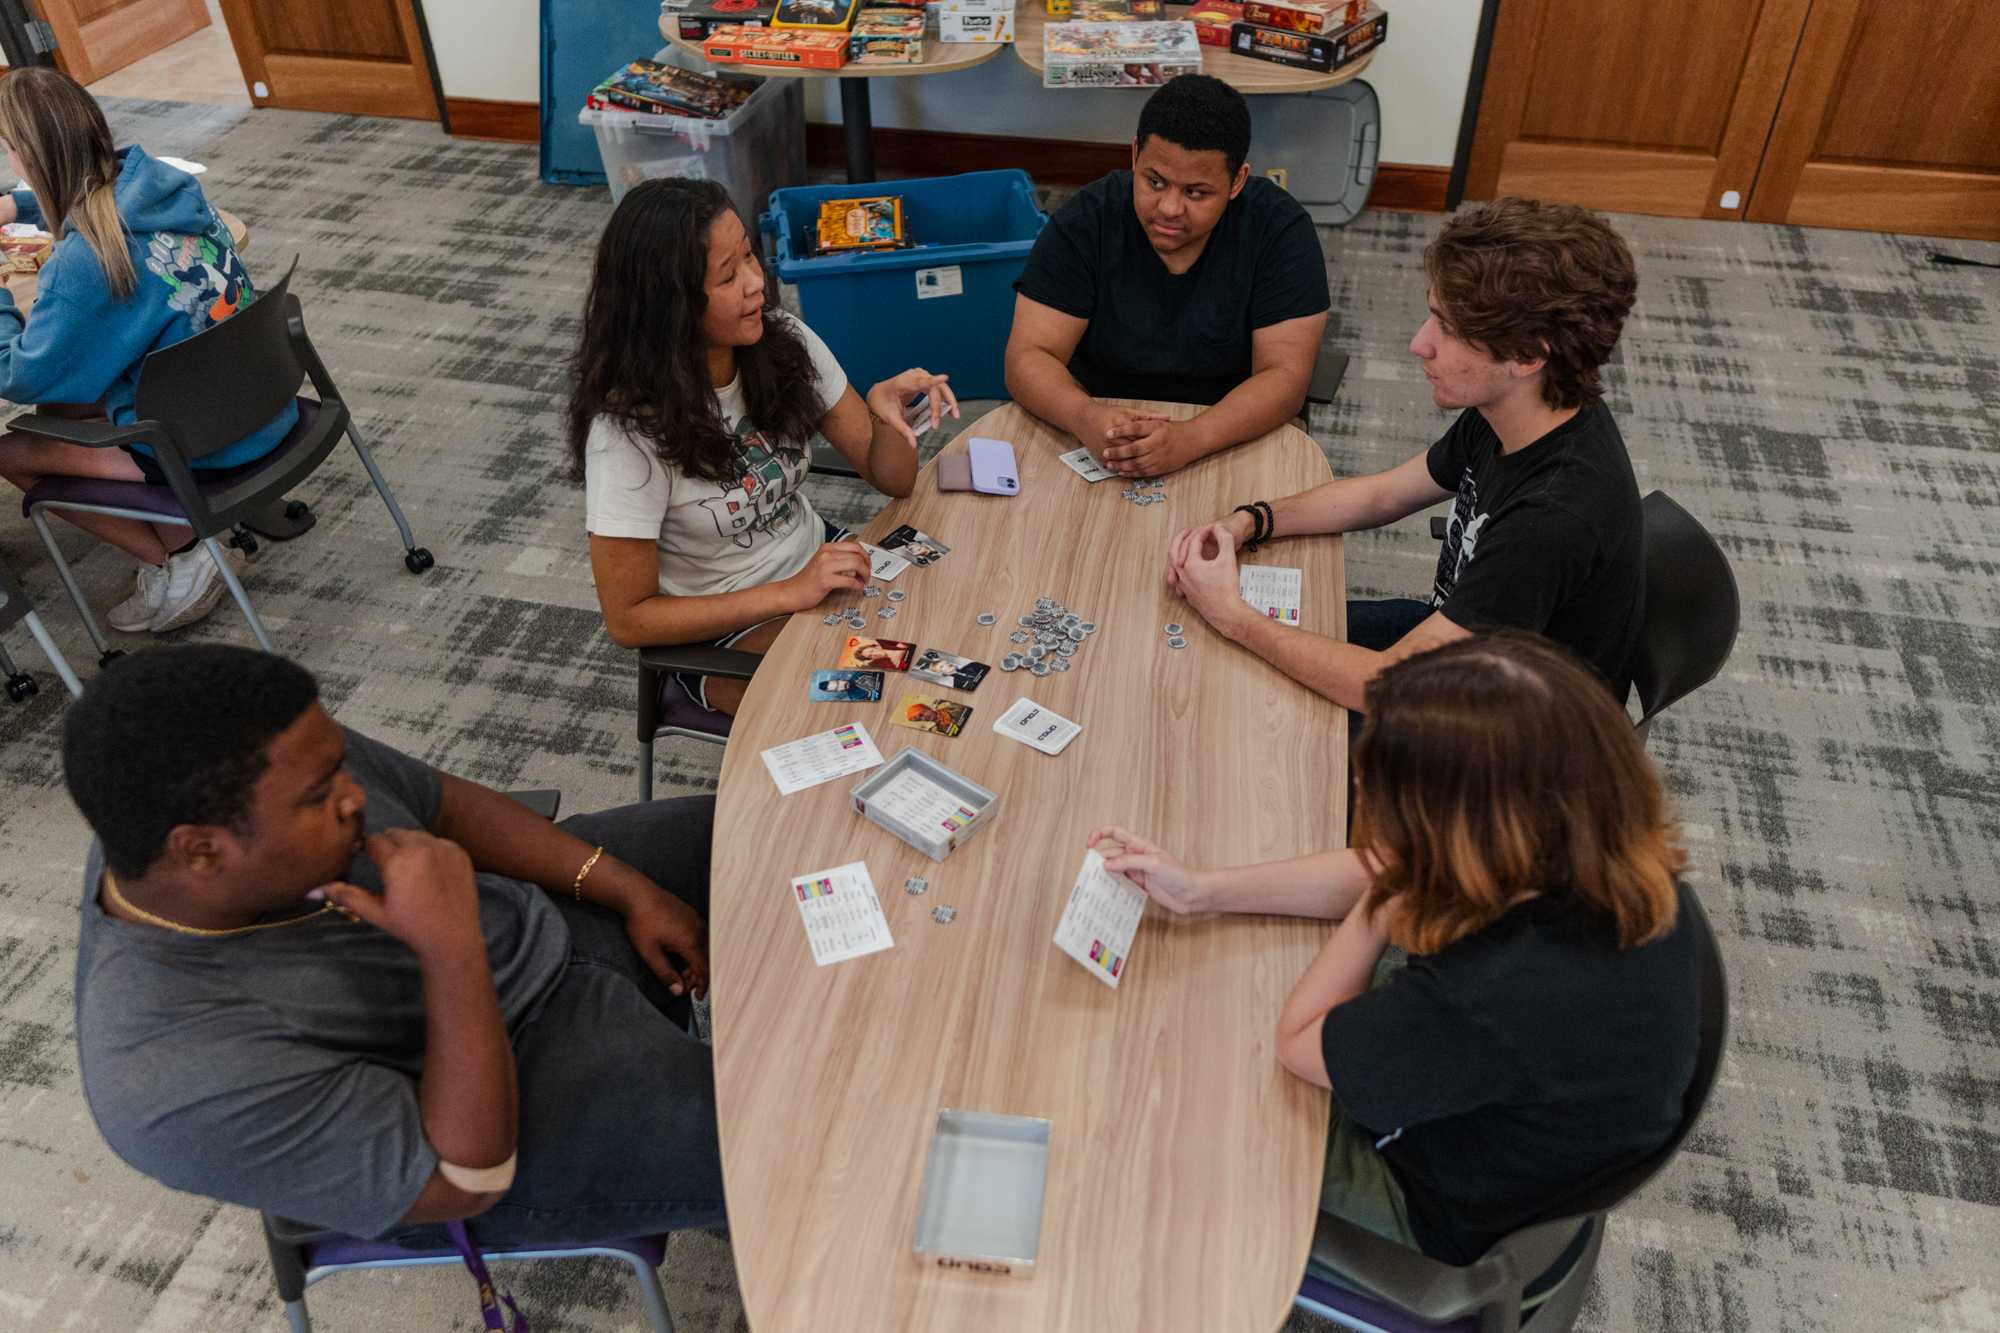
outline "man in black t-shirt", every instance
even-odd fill
[[[1462,413],[1432,448],[1383,473],[1331,482],[1256,510],[1254,504],[1174,539],[1166,579],[1211,626],[1325,697],[1358,713],[1368,682],[1388,664],[1488,628],[1512,627],[1545,634],[1591,664],[1621,702],[1626,696],[1644,608],[1641,507],[1632,467],[1616,423],[1602,401],[1599,369],[1610,356],[1635,297],[1636,277],[1629,249],[1603,219],[1578,208],[1507,198],[1459,213],[1425,251],[1429,315],[1411,342],[1437,406]],[[1238,546],[1273,538],[1349,532],[1391,523],[1449,497],[1456,497],[1429,598],[1349,602],[1347,642],[1286,627],[1261,616],[1239,596]]]
[[[1006,353],[1006,381],[1012,395],[1037,416],[1075,437],[1111,472],[1134,477],[1159,476],[1281,426],[1301,411],[1330,307],[1325,265],[1311,217],[1281,186],[1248,174],[1249,112],[1241,94],[1216,78],[1182,74],[1150,96],[1139,118],[1131,170],[1114,172],[1075,193],[1041,231],[1018,283],[1015,317]],[[1184,422],[1092,400],[1127,398],[1202,404],[1208,409]]]

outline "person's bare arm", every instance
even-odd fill
[[[592,534],[589,539],[593,577],[608,634],[622,648],[708,642],[742,628],[817,605],[831,589],[858,592],[865,582],[868,566],[867,553],[855,542],[824,545],[811,564],[791,578],[727,593],[699,596],[672,596],[659,592],[659,555],[655,542],[638,538],[608,537]]]
[[[1108,442],[1104,432],[1111,422],[1129,414],[1128,410],[1097,403],[1078,383],[1067,366],[1088,326],[1088,320],[1066,314],[1019,294],[1005,354],[1005,380],[1010,395],[1033,415],[1078,439],[1101,463]]]
[[[1155,901],[1177,914],[1220,912],[1285,915],[1322,919],[1342,919],[1372,884],[1372,875],[1352,849],[1238,867],[1206,870],[1187,867],[1156,844],[1118,825],[1097,828],[1085,841],[1105,856],[1105,868],[1128,877]]]
[[[850,384],[820,422],[821,433],[868,484],[886,495],[901,498],[911,494],[917,472],[917,433],[905,418],[906,406],[920,395],[927,399],[927,417],[932,424],[960,415],[958,405],[945,377],[915,367],[872,387],[865,402]]]
[[[1322,1028],[1328,1012],[1366,992],[1387,941],[1380,912],[1367,911],[1364,902],[1360,910],[1351,911],[1332,933],[1318,955],[1289,993],[1279,1017],[1276,1044],[1278,1060],[1289,1072],[1321,1088],[1332,1088],[1325,1061]]]
[[[1218,402],[1189,420],[1133,425],[1127,437],[1116,441],[1103,451],[1105,464],[1124,475],[1150,476],[1168,473],[1217,452],[1257,438],[1295,418],[1302,410],[1328,316],[1323,313],[1287,320],[1252,332],[1252,374]]]

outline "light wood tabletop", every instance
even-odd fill
[[[1323,73],[1296,69],[1270,61],[1259,60],[1203,44],[1203,73],[1225,81],[1246,95],[1303,93],[1322,90],[1350,81],[1364,72],[1372,60],[1372,52],[1343,67]],[[1017,51],[1022,62],[1040,78],[1044,69],[1043,30],[1049,21],[1041,0],[1018,0],[1015,12]],[[1188,10],[1177,6],[1166,11],[1169,20],[1185,19]],[[1051,93],[1070,91],[1058,89]]]
[[[24,315],[28,313],[37,299],[39,288],[39,275],[34,273],[8,274],[3,283],[14,298],[16,306]],[[240,251],[247,248],[249,239],[248,227],[238,218],[224,210],[216,209],[217,214],[229,231],[233,242]]]
[[[736,1270],[751,1326],[761,1333],[907,1330],[1264,1333],[1282,1324],[1304,1268],[1321,1176],[1329,1098],[1281,1070],[1273,1046],[1282,1000],[1324,939],[1325,924],[1270,917],[1178,918],[1149,905],[1117,991],[1094,979],[1051,942],[1093,827],[1120,822],[1197,865],[1239,864],[1341,847],[1346,824],[1346,715],[1209,630],[1161,581],[1169,538],[1251,499],[1283,496],[1329,478],[1319,447],[1291,425],[1166,478],[1166,502],[1143,507],[1121,499],[1122,478],[1087,484],[1057,458],[1076,443],[1008,404],[964,429],[1013,444],[1023,487],[1017,499],[939,492],[927,467],[910,498],[892,503],[862,534],[871,541],[907,521],[952,549],[884,586],[907,592],[894,621],[876,619],[887,599],[843,598],[791,619],[752,681],[722,764],[712,860],[711,949],[721,1144]],[[920,1188],[935,1115],[943,1107],[1048,1118],[1053,1123],[1038,1264],[1028,1277],[941,1270],[912,1251]],[[1000,795],[989,825],[938,864],[851,811],[852,776],[781,798],[759,752],[858,719],[888,759],[910,744]],[[995,668],[970,695],[890,672],[880,704],[808,703],[809,672],[833,666],[849,629],[822,624],[824,610],[860,606],[872,633],[973,657]],[[865,860],[895,940],[888,951],[816,968],[788,883],[795,875]],[[1000,672],[1017,620],[1044,594],[1100,625],[1063,673]],[[1344,637],[1342,544],[1330,538],[1245,558],[1303,569],[1303,628]],[[1023,695],[1082,725],[1082,734],[1053,758],[993,733],[991,723]],[[974,715],[955,739],[891,726],[891,709],[906,690],[964,700]],[[1170,649],[1165,623],[1184,624],[1189,645]],[[923,897],[904,892],[910,875],[930,880]],[[957,909],[949,925],[931,919],[939,904]],[[1198,409],[1154,404],[1178,419]]]
[[[927,35],[925,40],[923,61],[915,64],[848,64],[836,69],[812,69],[754,64],[729,64],[712,66],[722,72],[740,72],[748,75],[799,78],[870,78],[919,76],[950,72],[975,66],[997,57],[1005,48],[1005,43],[945,43]],[[685,40],[679,35],[676,15],[663,12],[660,21],[661,34],[672,45],[705,59],[702,42]]]

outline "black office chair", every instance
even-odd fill
[[[19,624],[25,625],[73,697],[81,695],[81,685],[39,618],[18,579],[4,561],[0,561],[0,632]],[[20,670],[4,645],[0,642],[0,674],[4,674],[7,697],[14,702],[23,702],[38,693],[39,687],[33,676]]]
[[[1645,610],[1632,672],[1642,714],[1637,726],[1643,742],[1649,737],[1651,721],[1669,706],[1714,679],[1730,656],[1740,627],[1740,600],[1733,570],[1720,547],[1699,521],[1662,491],[1655,490],[1642,499],[1643,575]],[[1447,534],[1447,518],[1433,515],[1429,523],[1430,536],[1442,542]]]
[[[1718,943],[1699,901],[1689,892],[1685,899],[1698,954],[1701,1027],[1695,1070],[1683,1098],[1681,1120],[1669,1141],[1643,1161],[1583,1187],[1557,1218],[1531,1225],[1504,1238],[1472,1265],[1454,1267],[1332,1215],[1320,1214],[1310,1254],[1313,1262],[1341,1275],[1343,1286],[1307,1276],[1295,1304],[1344,1325],[1404,1333],[1446,1329],[1454,1333],[1562,1333],[1574,1325],[1597,1266],[1606,1214],[1647,1184],[1674,1157],[1701,1116],[1714,1085],[1728,1034],[1728,985]],[[1521,1303],[1531,1295],[1541,1300],[1525,1313]]]
[[[1714,679],[1730,656],[1740,627],[1740,597],[1732,569],[1720,546],[1698,520],[1661,490],[1644,497],[1645,613],[1638,647],[1633,663],[1633,681],[1642,712],[1638,727],[1643,741],[1653,720],[1669,706]]]
[[[346,435],[397,525],[410,573],[422,573],[434,564],[430,551],[418,546],[396,500],[353,422],[348,405],[307,337],[299,302],[287,291],[297,260],[284,279],[249,305],[193,337],[150,353],[141,365],[135,404],[139,420],[127,425],[26,413],[9,424],[12,428],[95,448],[140,443],[149,447],[169,484],[46,476],[23,497],[23,513],[32,519],[96,648],[107,659],[112,652],[50,529],[50,511],[92,512],[188,527],[209,553],[264,651],[273,644],[221,549],[223,538],[250,552],[256,543],[242,527],[314,471]],[[190,461],[216,453],[259,429],[295,400],[300,414],[296,428],[252,470],[222,481],[204,481]],[[318,400],[296,396],[306,378],[311,378]]]

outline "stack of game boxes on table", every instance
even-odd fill
[[[831,70],[849,65],[919,64],[924,59],[924,0],[693,0],[678,13],[682,38],[702,41],[704,55],[713,63],[736,63]],[[742,16],[729,21],[724,14],[737,11]]]
[[[1378,47],[1386,38],[1388,15],[1369,0],[1242,0],[1240,21],[1229,23],[1226,44],[1231,52],[1313,72],[1327,72],[1349,64]],[[1225,5],[1197,4],[1197,11],[1227,9]],[[1215,42],[1215,36],[1204,36],[1204,40]]]
[[[652,60],[635,60],[597,85],[586,99],[586,106],[594,110],[613,110],[696,119],[721,120],[747,103],[758,81],[753,79],[729,79],[668,66]]]
[[[1199,33],[1188,21],[1161,22],[1161,0],[1045,0],[1050,17],[1067,17],[1067,22],[1051,23],[1044,28],[1044,87],[1141,87],[1161,84],[1178,75],[1202,70]]]

